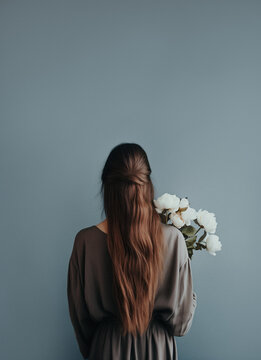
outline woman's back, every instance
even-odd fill
[[[76,235],[69,264],[67,290],[70,315],[80,350],[84,358],[95,359],[117,360],[122,359],[152,360],[178,359],[176,344],[174,336],[183,336],[190,330],[197,302],[197,297],[193,289],[191,265],[183,235],[177,228],[162,223],[165,244],[164,265],[162,277],[157,290],[152,317],[145,333],[136,337],[129,333],[123,337],[116,302],[113,291],[113,277],[112,264],[106,242],[107,234],[94,225],[80,230]]]

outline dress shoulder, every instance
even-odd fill
[[[175,262],[177,262],[178,263],[180,268],[187,260],[188,258],[188,253],[185,239],[183,234],[180,229],[172,225],[168,224],[163,224],[163,226],[165,238],[168,244],[167,243],[169,253],[173,255],[175,258]]]
[[[72,250],[70,260],[74,265],[79,265],[82,261],[82,260],[85,255],[87,247],[91,247],[92,248],[97,242],[98,235],[94,225],[80,229],[78,231],[74,237]]]

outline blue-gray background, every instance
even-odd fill
[[[198,297],[198,305],[192,328],[185,337],[177,339],[180,360],[203,360],[260,359],[260,249],[260,169],[261,21],[261,1],[204,0],[162,1],[78,1],[47,0],[43,1],[2,1],[0,10],[1,64],[1,263],[1,311],[0,358],[6,360],[64,360],[81,359],[68,314],[66,291],[67,266],[75,234],[80,229],[100,222],[102,205],[99,193],[101,169],[111,148],[121,142],[136,142],[143,146],[150,160],[156,197],[166,192],[189,197],[192,207],[206,209],[217,214],[217,231],[223,246],[217,256],[196,252],[192,260],[194,284]]]

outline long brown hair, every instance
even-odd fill
[[[107,220],[108,233],[107,238],[107,244],[113,267],[113,287],[124,335],[129,332],[136,336],[138,331],[142,335],[147,328],[152,315],[154,301],[163,268],[163,260],[164,246],[162,224],[154,204],[154,188],[150,177],[151,169],[146,153],[141,146],[135,143],[121,143],[112,149],[105,163],[101,176],[101,192],[103,196],[103,205]]]

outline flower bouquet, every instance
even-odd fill
[[[207,249],[208,253],[215,256],[217,251],[220,251],[222,246],[218,236],[215,234],[217,225],[215,214],[201,209],[197,211],[193,208],[189,206],[189,202],[187,197],[181,198],[175,195],[165,193],[154,201],[154,203],[156,210],[159,214],[162,222],[168,224],[170,220],[171,222],[170,226],[173,225],[181,231],[185,239],[189,257],[192,258],[193,252],[195,250]],[[198,239],[200,229],[204,231]],[[196,226],[190,225],[192,220]]]

